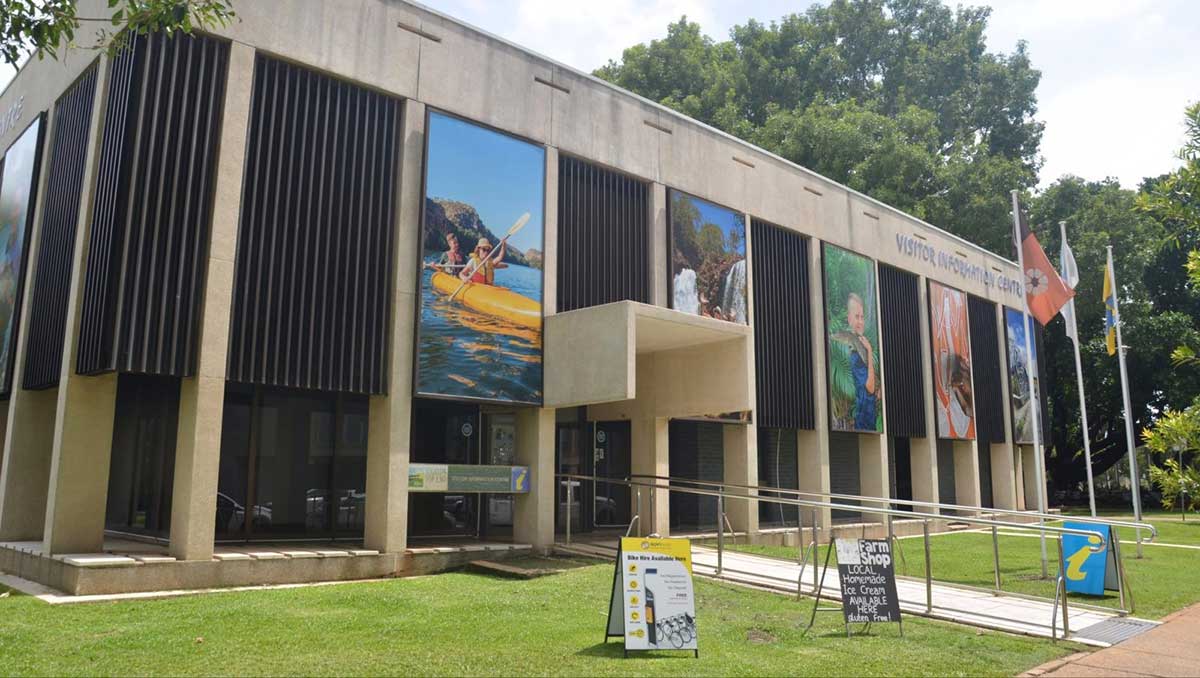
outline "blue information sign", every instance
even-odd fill
[[[1084,523],[1065,522],[1063,526],[1069,529],[1086,530],[1101,533],[1109,547],[1096,554],[1090,550],[1091,542],[1098,542],[1097,537],[1087,537],[1080,535],[1063,535],[1064,557],[1066,561],[1066,588],[1068,592],[1080,593],[1099,596],[1104,594],[1106,578],[1109,568],[1109,561],[1112,553],[1110,527],[1106,525],[1099,525]]]

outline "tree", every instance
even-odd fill
[[[1032,67],[1024,42],[1009,55],[987,52],[985,37],[989,8],[950,8],[938,0],[834,0],[767,25],[752,20],[731,29],[729,41],[715,42],[685,17],[667,27],[667,37],[627,48],[620,59],[598,70],[596,75],[751,142],[1007,256],[1012,256],[1008,194],[1011,189],[1032,189],[1036,184],[1042,124],[1034,119],[1039,72]]]
[[[77,0],[0,0],[0,54],[7,63],[15,64],[25,55],[31,53],[40,58],[47,56],[57,58],[61,50],[74,47],[118,49],[128,34],[190,32],[197,28],[228,24],[235,16],[230,0],[107,0],[108,11],[98,16],[79,16]],[[75,45],[76,35],[85,24],[98,26],[93,44]]]
[[[1175,509],[1177,500],[1181,500],[1186,504],[1180,507],[1181,512],[1200,508],[1200,470],[1184,462],[1183,453],[1194,454],[1200,445],[1200,404],[1194,404],[1182,411],[1168,410],[1156,421],[1154,426],[1145,430],[1143,434],[1147,446],[1165,460],[1163,466],[1152,465],[1149,470],[1151,481],[1158,486],[1162,495],[1161,502],[1164,508],[1170,511]]]

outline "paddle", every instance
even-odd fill
[[[476,271],[483,267],[501,248],[507,240],[525,226],[531,216],[528,212],[522,215],[513,225],[488,256],[475,267]],[[457,296],[467,285],[471,281],[463,281],[455,291],[448,299],[452,302]]]

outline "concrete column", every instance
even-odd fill
[[[543,315],[548,316],[557,313],[557,295],[558,213],[559,157],[557,148],[546,148],[545,170],[544,225],[543,246]]]
[[[235,41],[231,46],[218,166],[203,310],[201,319],[197,375],[181,381],[170,533],[170,554],[181,560],[208,560],[212,558],[215,534],[215,515],[221,445],[227,352],[246,140],[254,71],[255,49]]]
[[[383,552],[402,552],[406,549],[408,514],[408,477],[412,407],[412,373],[414,354],[414,331],[418,270],[415,263],[418,259],[423,176],[422,162],[425,142],[425,105],[410,99],[404,102],[402,125],[402,155],[398,186],[400,205],[397,218],[391,308],[389,375],[389,394],[370,398],[369,411],[365,547]]]
[[[1017,486],[1015,472],[1014,457],[1009,444],[991,444],[990,453],[993,502],[996,509],[1016,510],[1017,505]]]
[[[814,410],[815,430],[801,430],[797,431],[799,489],[806,492],[829,493],[831,487],[830,474],[829,424],[825,323],[821,242],[812,237],[809,244],[810,298],[812,337],[813,382],[815,398]],[[827,530],[831,525],[831,510],[823,508],[817,510],[817,519],[820,526]],[[822,497],[801,497],[810,500],[822,500]],[[806,518],[806,525],[812,521]]]
[[[732,484],[752,486],[758,485],[758,465],[757,432],[755,426],[734,424],[723,425],[724,456],[723,461],[725,481]],[[754,500],[745,500],[726,497],[725,502],[725,512],[735,532],[753,534],[759,530],[759,519],[758,502]],[[758,492],[727,488],[727,492],[749,496],[754,496]]]
[[[670,254],[667,250],[669,224],[667,218],[667,190],[664,184],[651,183],[649,204],[650,214],[650,244],[648,249],[651,290],[651,303],[656,306],[669,307],[668,286]]]
[[[27,247],[28,253],[23,298],[14,343],[10,348],[15,354],[12,366],[12,388],[8,406],[0,410],[0,437],[3,441],[3,455],[0,459],[0,540],[32,540],[41,538],[44,522],[57,395],[55,390],[27,391],[21,387],[25,369],[28,342],[27,338],[38,255],[41,244],[44,209],[38,208],[35,214]],[[45,189],[51,163],[48,149],[44,155],[34,195],[38,196],[35,204],[41,206],[45,198]],[[46,118],[45,149],[53,148],[56,109],[52,108]]]
[[[555,469],[555,410],[548,408],[524,408],[517,411],[516,431],[517,463],[530,467],[530,484],[528,493],[515,495],[514,508],[514,540],[519,543],[530,544],[539,552],[548,552],[554,544],[556,482],[554,477]]]
[[[670,476],[668,419],[640,416],[631,421],[631,437],[632,441],[631,468],[633,475],[650,475],[666,477]],[[636,491],[634,492],[635,510],[639,516],[639,536],[652,534],[666,536],[670,534],[669,505],[669,494],[667,490],[654,490],[642,487],[640,504],[636,500]],[[641,479],[645,482],[654,482],[647,479]],[[666,481],[657,481],[660,485]]]
[[[889,462],[887,439],[886,435],[870,434],[859,434],[860,494],[864,496],[890,498],[890,485]],[[887,517],[883,514],[864,513],[861,518],[865,521],[885,522]],[[877,508],[888,508],[884,503],[872,504],[864,502],[864,506],[873,506]]]
[[[932,351],[927,279],[922,276],[919,280],[919,310],[920,348],[923,361],[922,378],[922,396],[925,403],[925,438],[912,438],[910,442],[913,500],[936,503],[940,501],[934,390],[932,374],[928,361]],[[927,506],[917,506],[915,510],[928,513],[941,513],[938,508]]]
[[[108,77],[108,58],[102,54],[97,67],[96,97],[90,128],[93,132],[88,143],[80,200],[81,206],[71,261],[71,273],[60,382],[56,397],[43,537],[43,550],[47,553],[98,552],[102,547],[117,381],[116,373],[90,378],[75,374],[80,319],[82,310],[82,290],[90,241],[90,227],[101,137],[98,133],[104,117]]]
[[[975,507],[981,506],[979,463],[978,444],[976,440],[966,441],[956,441],[953,444],[955,480],[956,504]]]

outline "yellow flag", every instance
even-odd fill
[[[1112,281],[1113,277],[1110,265],[1106,265],[1103,287],[1103,296],[1105,308],[1105,326],[1107,351],[1109,355],[1114,355],[1116,351],[1116,301]]]

